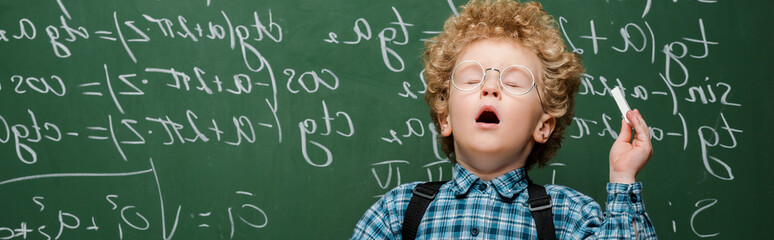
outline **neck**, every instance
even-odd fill
[[[524,166],[526,159],[525,158],[514,161],[512,160],[503,164],[490,164],[473,161],[470,161],[458,159],[457,162],[463,167],[484,181],[488,181],[495,178]]]
[[[516,151],[494,151],[486,152],[476,151],[469,149],[462,148],[455,143],[455,154],[457,163],[484,181],[488,181],[514,170],[524,167],[527,159],[532,149],[533,142],[529,142]]]

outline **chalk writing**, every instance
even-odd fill
[[[450,180],[453,165],[442,150],[437,129],[428,116],[424,96],[428,89],[421,50],[442,32],[444,18],[458,14],[463,1],[331,3],[230,2],[206,0],[183,4],[166,1],[110,1],[93,4],[61,0],[34,4],[12,0],[0,6],[6,11],[0,24],[0,176],[0,194],[6,196],[0,209],[0,239],[187,239],[193,234],[215,239],[277,238],[276,231],[288,238],[311,238],[284,231],[292,226],[337,220],[332,234],[351,233],[352,216],[359,216],[377,197],[407,182]],[[733,13],[737,9],[714,0],[604,1],[562,5],[545,0],[546,11],[556,15],[556,27],[569,51],[582,55],[586,71],[581,77],[572,118],[564,134],[563,148],[544,170],[536,169],[534,176],[546,183],[574,186],[578,172],[600,164],[584,156],[604,156],[620,130],[621,118],[609,91],[619,86],[632,107],[643,111],[656,154],[638,179],[664,179],[675,199],[663,199],[664,194],[643,195],[648,202],[649,215],[671,220],[656,223],[659,235],[670,238],[730,236],[731,228],[713,228],[705,224],[717,211],[740,204],[719,189],[745,181],[747,161],[733,157],[757,146],[748,139],[759,131],[742,115],[767,96],[747,97],[748,85],[766,82],[760,75],[744,74],[752,68],[733,69],[736,49],[751,55],[747,43],[730,41],[728,33],[743,38],[759,35],[738,35],[753,21],[739,22]],[[594,192],[592,198],[604,200],[604,193]],[[324,231],[314,238],[334,238]],[[662,188],[646,183],[648,192]],[[602,177],[587,180],[588,184],[606,180]],[[679,175],[662,170],[679,169]],[[720,9],[730,14],[714,14]]]
[[[409,41],[409,34],[407,28],[415,25],[413,24],[405,22],[396,8],[392,7],[396,21],[389,23],[400,28],[400,31],[394,27],[385,27],[376,35],[379,41],[382,59],[386,67],[393,72],[402,72],[405,68],[405,64],[403,58],[387,44],[406,45]],[[353,45],[359,44],[365,41],[371,40],[373,34],[371,30],[371,26],[365,18],[359,18],[355,20],[353,31],[356,36],[353,40],[343,41],[344,44]],[[322,40],[328,43],[338,44],[339,42],[337,33],[330,32],[327,39]],[[403,41],[397,41],[398,35],[399,31],[403,37]]]

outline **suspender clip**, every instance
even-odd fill
[[[412,190],[413,194],[432,201],[438,192],[438,189],[433,189],[422,184],[420,184]]]
[[[529,208],[530,212],[540,211],[543,210],[552,208],[553,206],[550,195],[545,195],[543,196],[532,199],[531,198],[528,202],[529,204]]]

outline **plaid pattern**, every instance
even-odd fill
[[[453,179],[442,186],[434,201],[429,205],[417,231],[417,239],[537,239],[537,231],[527,204],[528,194],[524,168],[518,169],[486,182],[459,165],[454,165]],[[656,234],[652,224],[645,211],[641,196],[642,183],[626,184],[607,183],[608,194],[606,212],[590,197],[567,187],[556,185],[546,185],[546,191],[552,197],[553,207],[553,216],[557,239],[635,239],[635,231],[632,222],[636,225],[636,231],[640,239],[656,239]],[[401,239],[400,234],[404,215],[412,194],[412,190],[419,182],[402,185],[390,191],[369,208],[357,224],[351,239]]]

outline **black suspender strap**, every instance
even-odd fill
[[[414,240],[421,220],[428,206],[434,199],[440,188],[446,181],[430,182],[419,184],[412,190],[413,194],[411,198],[405,214],[401,232],[402,239],[410,240]],[[535,221],[538,233],[538,240],[555,240],[555,229],[553,220],[551,196],[546,193],[545,187],[535,184],[528,178],[528,199],[529,209]]]
[[[411,198],[405,214],[401,232],[402,239],[413,240],[415,239],[418,227],[425,212],[430,203],[433,201],[440,188],[446,181],[440,181],[438,182],[430,182],[419,184],[412,190],[413,194]]]
[[[529,209],[535,221],[539,240],[555,240],[555,231],[552,213],[552,204],[550,195],[547,195],[545,187],[535,184],[529,179],[528,180],[529,185],[527,189],[529,197],[528,199]]]

